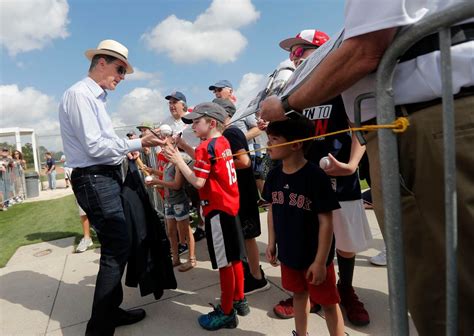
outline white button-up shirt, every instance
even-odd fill
[[[114,131],[111,119],[107,113],[105,106],[107,93],[93,80],[89,76],[72,86],[64,93],[59,106],[59,119],[64,150],[65,154],[68,159],[68,166],[73,168],[84,167],[95,165],[119,165],[123,160],[125,154],[132,151],[141,149],[141,139],[135,139],[131,140],[119,138]]]
[[[372,0],[346,0],[346,11],[344,39],[388,28],[405,26],[415,23],[430,14],[440,11],[463,1],[464,0],[392,0],[388,1]],[[393,80],[394,98],[395,105],[414,103],[427,101],[441,97],[442,93],[440,58],[440,51],[436,51],[419,56],[414,59],[400,63],[396,66]],[[451,47],[453,94],[458,93],[462,87],[469,87],[474,85],[474,42],[470,41]],[[375,91],[375,72],[363,78],[342,94],[349,119],[354,122],[354,99],[361,94]],[[362,121],[368,120],[376,116],[376,110],[375,99],[367,99],[362,102],[361,108],[362,112]]]

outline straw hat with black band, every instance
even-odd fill
[[[130,74],[134,72],[132,65],[128,62],[128,49],[123,45],[117,41],[108,39],[109,40],[104,40],[100,42],[96,49],[90,49],[85,52],[85,56],[90,60],[96,55],[107,55],[112,56],[122,61],[127,65],[126,70],[127,74]]]

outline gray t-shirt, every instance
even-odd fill
[[[166,188],[165,193],[165,200],[167,204],[173,205],[183,203],[189,200],[185,192],[184,184],[179,190],[175,190],[171,188]],[[168,163],[164,171],[164,175],[163,177],[165,182],[171,182],[175,180],[176,170],[175,165]]]

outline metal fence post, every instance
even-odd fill
[[[474,16],[474,2],[465,2],[428,16],[405,30],[396,38],[387,50],[380,63],[376,77],[377,85],[376,89],[377,119],[377,124],[387,124],[393,122],[395,117],[392,83],[395,68],[398,58],[406,52],[417,41],[440,29],[440,41],[443,90],[443,130],[445,135],[444,139],[446,222],[446,250],[447,266],[446,270],[447,286],[447,320],[446,335],[457,335],[457,274],[456,263],[457,241],[457,223],[455,177],[454,142],[454,121],[450,53],[450,26]],[[398,155],[396,135],[390,130],[379,130],[379,144],[383,194],[384,204],[389,204],[385,209],[385,223],[388,266],[392,335],[408,335],[408,328],[406,306],[406,284],[405,279],[401,216]]]

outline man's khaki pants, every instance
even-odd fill
[[[409,116],[410,125],[406,132],[399,136],[399,149],[401,196],[404,246],[407,284],[407,294],[409,310],[420,335],[445,335],[446,297],[446,268],[445,245],[443,139],[442,120],[442,105],[437,105],[415,112]],[[458,283],[459,335],[474,335],[474,96],[455,100],[456,177],[458,222],[458,249],[457,254],[459,279]],[[372,183],[372,194],[377,218],[383,231],[383,209],[392,205],[382,203],[380,167],[377,136],[375,132],[367,135],[367,151],[369,158]]]

